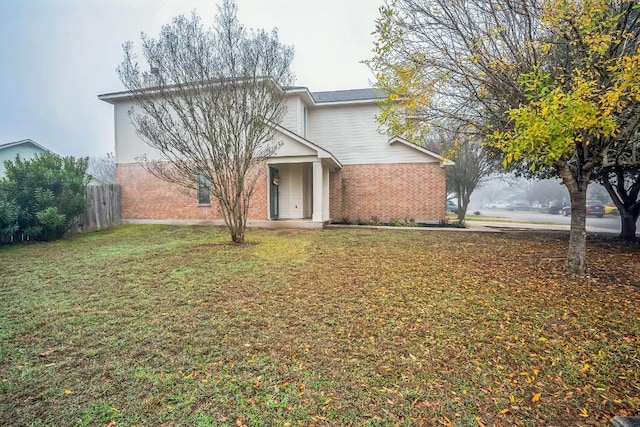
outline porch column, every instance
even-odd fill
[[[323,202],[322,206],[323,220],[326,221],[330,220],[330,181],[329,168],[323,168]]]
[[[325,209],[323,208],[324,194],[323,188],[324,186],[324,176],[322,162],[318,160],[313,162],[313,209],[312,220],[320,222],[324,221],[324,217],[323,213]],[[328,176],[328,170],[327,173]]]

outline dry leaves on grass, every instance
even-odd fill
[[[118,422],[155,425],[187,423],[205,425],[263,424],[278,425],[485,425],[489,426],[605,424],[611,416],[632,413],[639,406],[640,362],[639,255],[636,248],[592,241],[589,247],[590,276],[578,277],[564,275],[566,236],[559,234],[486,234],[358,230],[284,231],[251,230],[247,246],[222,245],[224,233],[201,227],[122,227],[103,234],[86,235],[61,243],[0,251],[0,265],[9,265],[15,280],[2,290],[1,320],[12,324],[1,362],[7,404],[0,402],[0,423],[64,424],[70,417],[103,426],[115,419],[111,407],[118,407]],[[56,400],[66,388],[64,408]],[[31,396],[43,396],[40,401],[27,400]],[[47,366],[54,356],[57,367]]]

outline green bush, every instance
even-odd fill
[[[0,191],[0,241],[2,241],[4,236],[8,241],[14,233],[18,230],[18,218],[21,210],[14,200],[9,200],[9,194],[4,191]]]
[[[44,153],[30,160],[22,160],[19,156],[13,161],[5,161],[6,175],[0,184],[5,203],[0,199],[0,230],[4,230],[7,223],[17,224],[13,231],[20,231],[33,240],[48,241],[58,239],[75,225],[79,216],[86,210],[85,188],[90,178],[86,173],[89,158],[62,157],[49,153]],[[17,218],[12,206],[18,208]]]

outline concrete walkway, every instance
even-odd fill
[[[566,224],[550,224],[528,223],[511,222],[489,221],[465,221],[466,228],[428,226],[430,227],[407,227],[385,226],[352,225],[342,224],[329,224],[324,227],[329,228],[362,228],[379,229],[402,230],[427,231],[473,232],[491,232],[495,233],[513,231],[570,231],[570,225]],[[618,234],[619,232],[609,229],[590,226],[587,226],[587,232],[592,233],[601,233]]]
[[[494,232],[503,230],[505,231],[526,230],[549,231],[570,231],[570,224],[551,224],[529,223],[505,222],[493,221],[489,222],[481,221],[466,221],[467,230],[472,231],[492,231]],[[619,232],[610,229],[591,226],[587,225],[587,232],[592,233],[602,233],[619,234]]]

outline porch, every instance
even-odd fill
[[[329,175],[330,171],[342,168],[342,164],[329,152],[298,135],[276,124],[275,129],[282,137],[280,146],[277,153],[267,161],[267,220],[274,222],[280,222],[293,220],[298,222],[288,224],[292,226],[301,226],[300,220],[304,220],[321,225],[330,220],[330,184]]]
[[[299,159],[273,158],[268,163],[268,183],[267,188],[268,220],[272,222],[284,223],[289,221],[289,225],[300,229],[305,220],[315,224],[322,224],[330,220],[329,197],[329,166],[324,164],[322,160],[315,158]]]

